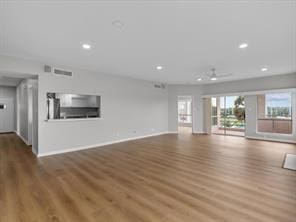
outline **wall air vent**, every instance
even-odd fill
[[[73,72],[71,71],[69,71],[57,68],[52,68],[51,66],[47,65],[45,65],[44,68],[44,72],[51,73],[58,75],[69,76],[73,76]]]
[[[73,72],[71,71],[62,70],[62,69],[53,68],[53,73],[59,75],[69,76],[73,76]]]
[[[161,89],[165,89],[165,84],[154,84],[154,87],[157,88]]]

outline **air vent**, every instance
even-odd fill
[[[51,66],[47,65],[45,65],[44,68],[44,72],[51,73],[52,69]]]
[[[73,74],[73,72],[72,71],[68,71],[55,68],[54,67],[53,72],[54,74],[68,76],[72,76]]]
[[[165,84],[154,84],[154,87],[157,88],[161,89],[165,89]]]

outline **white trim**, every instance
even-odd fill
[[[157,136],[165,134],[166,134],[170,133],[166,131],[167,132],[163,132],[152,134],[142,136],[126,138],[124,139],[117,140],[101,143],[84,146],[77,147],[73,148],[68,148],[60,150],[51,151],[43,153],[38,153],[37,157],[41,157],[64,153],[71,152],[88,149],[95,148],[108,145],[124,142],[134,140],[140,139],[148,137]]]
[[[261,138],[263,137],[249,136],[245,136],[245,138],[250,139],[256,139],[254,140],[268,141],[280,142],[287,143],[295,143],[296,145],[296,141],[292,140],[279,139],[275,138],[276,139],[270,138],[265,138],[267,137]]]
[[[193,131],[193,134],[208,134],[204,131]]]
[[[296,92],[296,88],[286,88],[284,89],[279,89],[269,90],[253,91],[237,92],[227,93],[207,95],[202,95],[202,98],[216,97],[227,96],[242,95],[240,96],[253,95],[263,94],[272,93],[280,93],[287,92],[291,93]]]
[[[31,144],[29,144],[27,140],[19,133],[17,131],[13,131],[17,134],[18,137],[22,139],[22,140],[27,146],[31,146]]]
[[[167,134],[178,134],[178,131],[168,131]]]
[[[34,149],[32,145],[32,151],[34,155],[38,157],[38,154]]]
[[[263,136],[278,136],[287,137],[285,138],[293,137],[293,133],[289,134],[277,133],[263,132],[261,132],[257,131],[257,128],[256,130],[256,134]],[[259,125],[257,124],[256,124],[257,126]]]

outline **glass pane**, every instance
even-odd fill
[[[213,126],[217,126],[217,98],[211,98],[211,116],[212,114],[211,125]]]
[[[242,96],[227,96],[225,102],[225,121],[224,125],[226,132],[226,134],[244,136],[245,126],[245,104],[244,97]]]
[[[292,104],[291,100],[292,96],[291,93],[275,93],[271,94],[267,94],[257,95],[257,131],[260,132],[274,133],[285,134],[292,134]]]
[[[212,98],[212,132],[218,134],[226,134],[233,135],[244,136],[245,126],[245,108],[244,97],[240,96],[228,96],[225,97]]]
[[[178,120],[179,126],[191,126],[192,124],[192,103],[191,98],[189,98],[181,97],[178,101]]]

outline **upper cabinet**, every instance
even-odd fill
[[[71,94],[56,94],[56,96],[59,100],[60,98],[60,106],[63,107],[71,107],[72,105],[72,99]]]

